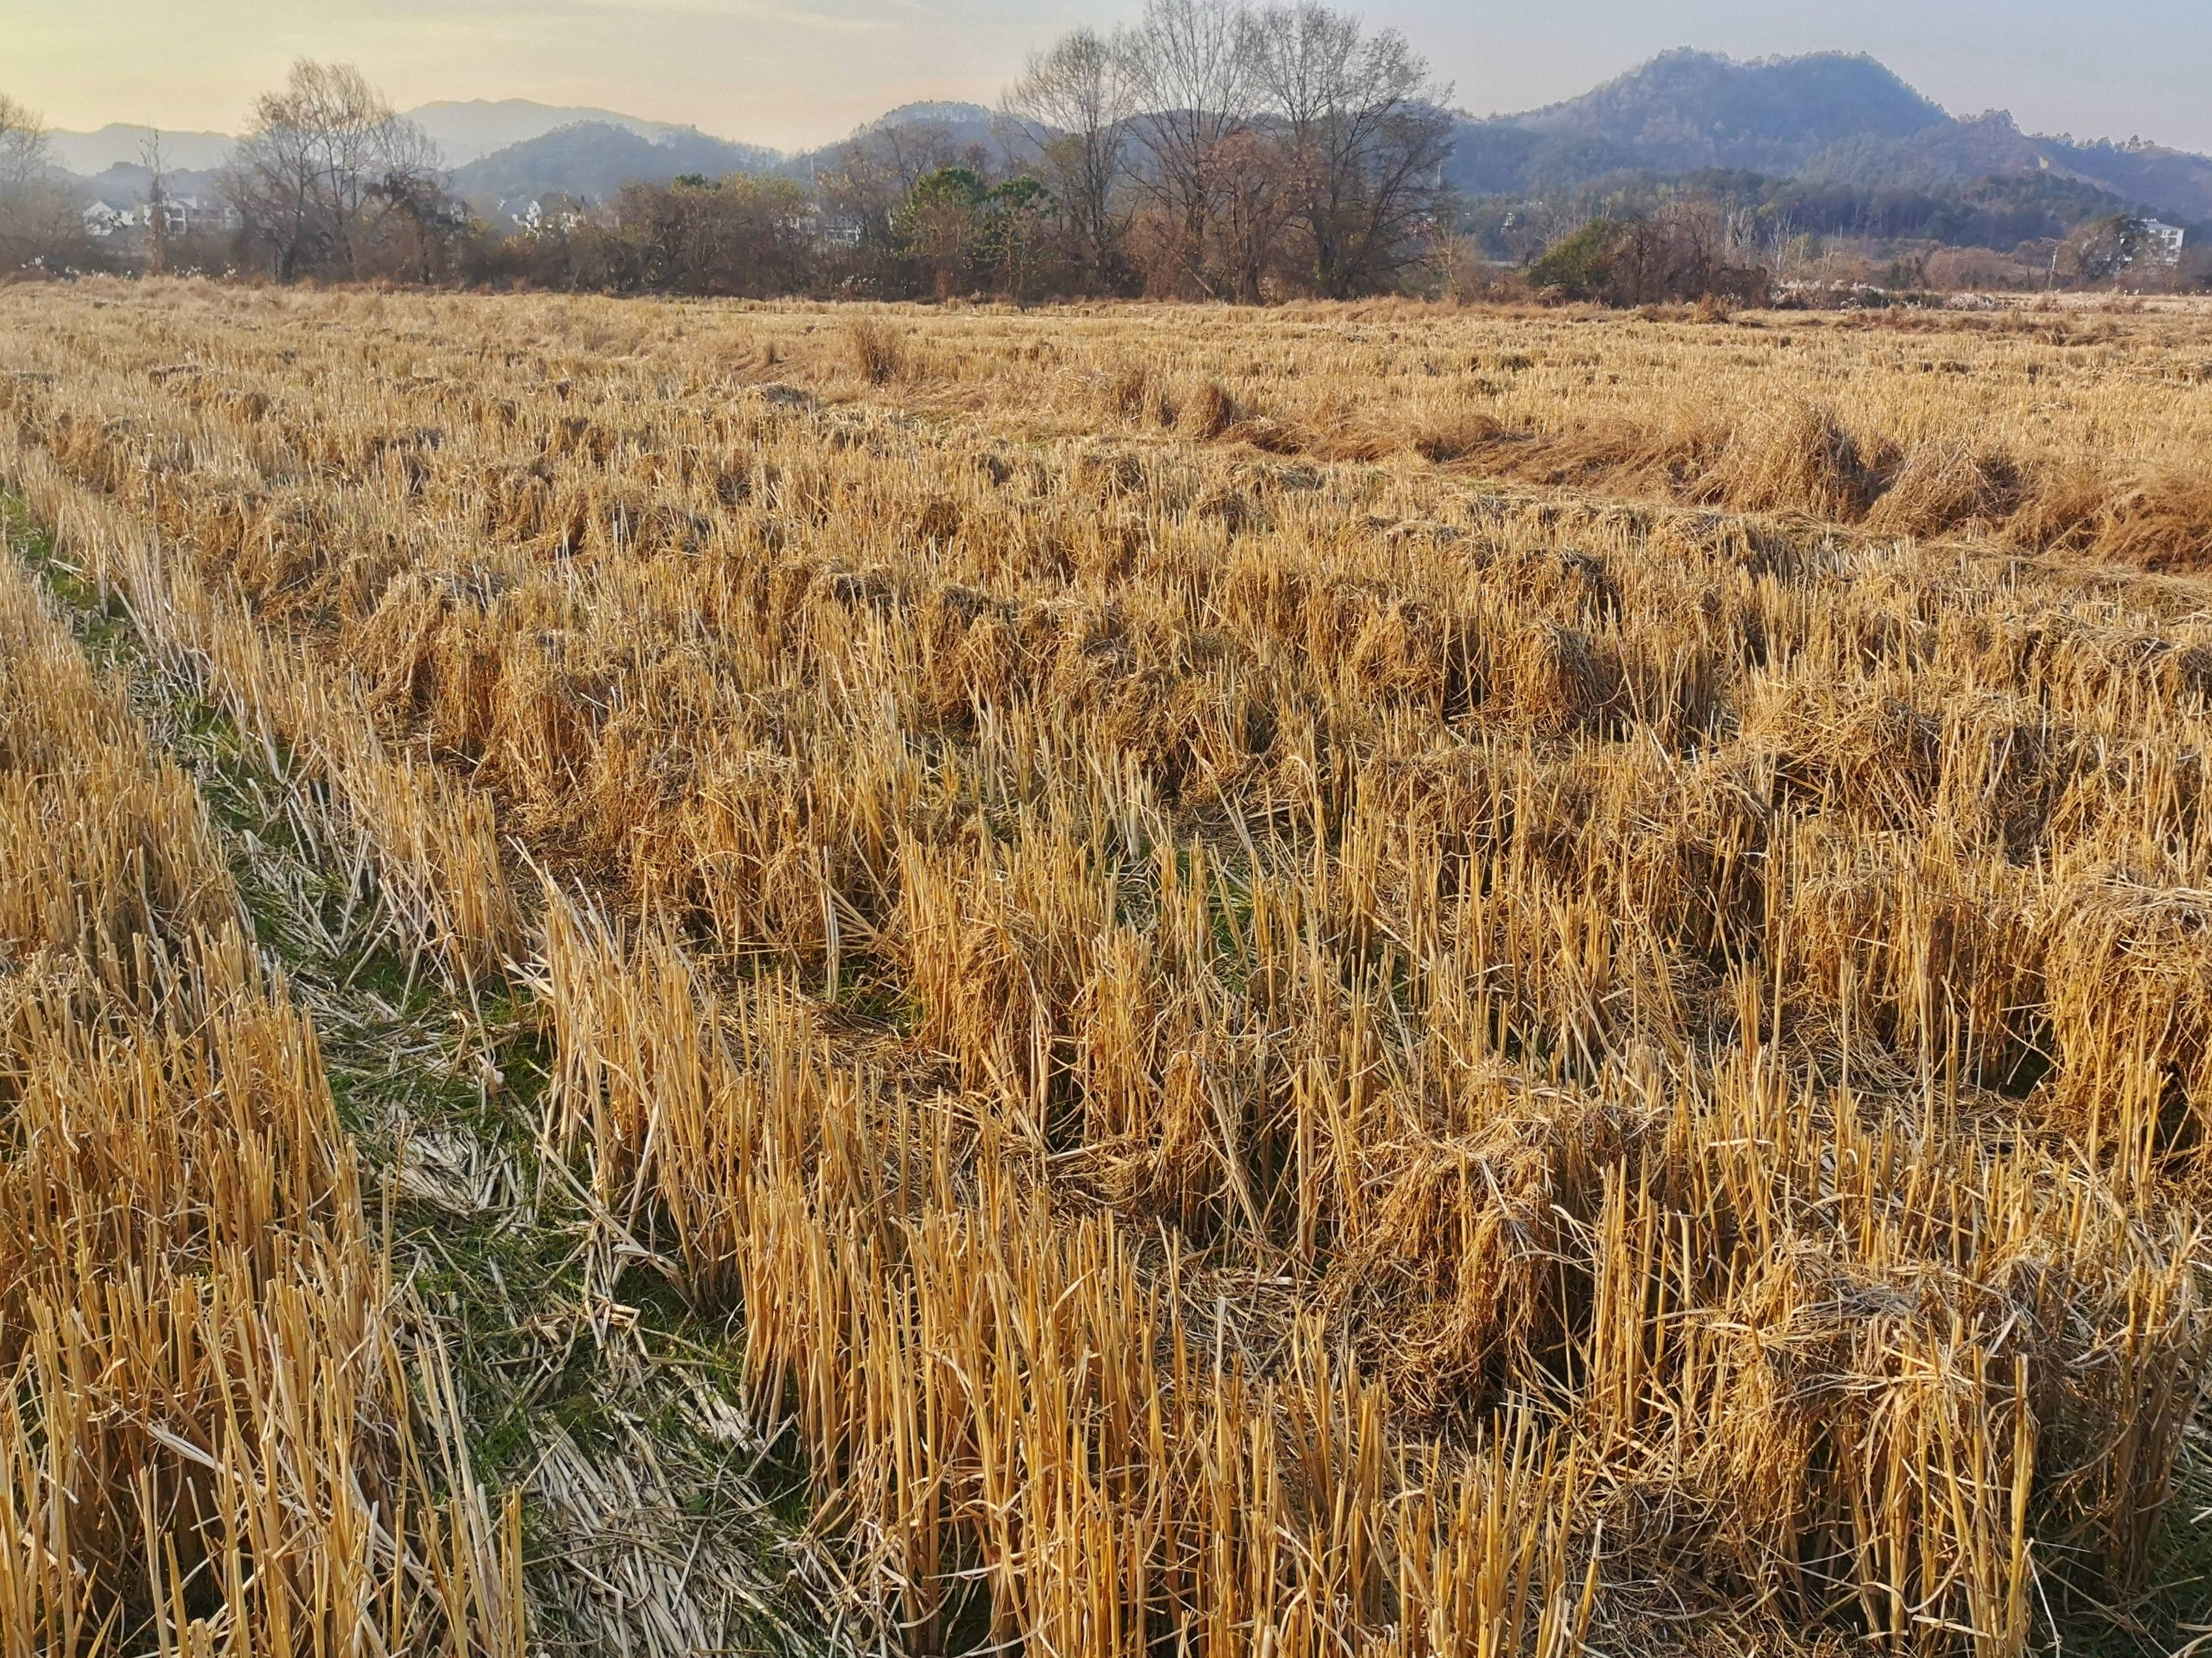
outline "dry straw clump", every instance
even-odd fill
[[[546,1141],[584,1165],[607,1225],[674,1260],[695,1302],[731,1310],[760,1412],[791,1430],[857,1596],[916,1650],[1547,1653],[1685,1645],[1684,1628],[1766,1651],[1863,1635],[1904,1653],[2016,1654],[2148,1588],[2199,1405],[2207,1324],[2198,1291],[2212,1010],[2201,950],[2212,627],[2168,590],[1908,537],[1964,531],[2114,554],[2119,525],[2167,522],[2124,486],[2185,455],[2194,386],[1977,322],[1939,338],[1791,321],[1680,327],[1362,308],[899,317],[928,376],[856,375],[856,334],[822,310],[235,293],[166,285],[161,307],[88,288],[11,298],[0,330],[27,372],[0,386],[0,466],[197,673],[319,768],[437,959],[465,972],[526,952],[553,1050]],[[2131,319],[2152,361],[2195,324]]]
[[[870,386],[882,386],[898,377],[908,365],[904,337],[891,325],[878,319],[860,319],[847,325],[846,335],[852,365],[862,381]]]

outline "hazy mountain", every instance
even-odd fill
[[[2156,145],[2122,145],[2105,142],[2078,145],[2044,139],[2053,167],[2098,183],[2112,191],[2199,222],[2212,222],[2212,158]]]
[[[1663,54],[1639,69],[1571,100],[1503,118],[1502,123],[1545,137],[1597,143],[1631,157],[1640,166],[1670,173],[1717,167],[1778,173],[1793,173],[1814,155],[1847,139],[1900,140],[1951,121],[1948,114],[1870,57],[1826,53],[1792,58],[1738,62],[1719,54],[1683,50]]]
[[[559,193],[602,199],[631,181],[665,182],[690,173],[718,177],[736,172],[775,171],[784,160],[777,151],[714,138],[689,128],[670,129],[653,139],[625,127],[598,120],[574,124],[502,149],[453,171],[451,185],[455,192],[479,207]]]
[[[1455,125],[1451,154],[1446,162],[1446,176],[1455,188],[1467,196],[1549,196],[1613,173],[1637,170],[1639,160],[1632,151],[1603,138],[1542,133],[1504,120],[1461,121]]]
[[[1448,176],[1467,196],[1549,197],[1601,183],[1724,170],[1775,179],[1804,179],[1868,191],[1942,194],[1984,214],[1992,195],[2011,200],[2021,193],[1995,189],[1998,180],[2040,180],[2028,192],[2054,210],[2076,214],[2109,198],[2112,210],[2140,206],[2190,223],[2212,220],[2212,159],[2139,143],[2122,145],[2027,135],[2002,112],[1957,119],[1871,58],[1833,53],[1741,63],[1713,52],[1674,51],[1581,96],[1542,108],[1457,125]]]
[[[651,141],[692,131],[690,127],[653,122],[596,107],[548,106],[524,99],[497,100],[436,100],[405,112],[438,143],[448,167],[459,167],[504,149],[537,138],[565,127],[588,123],[618,127]]]
[[[1993,112],[1971,119],[1952,120],[1896,141],[1861,135],[1841,142],[1810,159],[1802,170],[1806,176],[1863,184],[1931,190],[1983,177],[2047,174],[2085,183],[2131,202],[2141,203],[2186,222],[2212,220],[2212,159],[2148,143],[2087,143],[2024,134],[2005,112]]]
[[[89,133],[58,130],[50,134],[55,161],[66,172],[89,179],[118,164],[137,165],[141,161],[143,144],[154,130],[144,126],[115,123]],[[161,131],[160,135],[165,166],[181,170],[203,171],[220,168],[226,163],[235,141],[231,136],[211,132]]]
[[[895,152],[933,157],[934,161],[960,162],[970,150],[981,149],[988,166],[1000,168],[1009,162],[1007,149],[991,110],[968,102],[927,100],[902,105],[859,127],[846,138],[788,157],[783,170],[794,178],[812,179],[824,170],[844,167],[849,151],[855,146],[886,160]]]
[[[136,205],[149,198],[152,175],[149,169],[134,162],[118,162],[82,180],[87,193],[99,199],[119,205]],[[165,169],[163,188],[170,198],[194,197],[212,199],[220,196],[222,177],[221,169]]]
[[[858,129],[862,134],[895,126],[931,126],[945,128],[961,142],[988,138],[995,118],[989,109],[970,102],[928,100],[911,103],[895,108]]]

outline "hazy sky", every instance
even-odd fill
[[[518,97],[608,106],[644,118],[692,123],[723,137],[791,147],[830,140],[890,106],[923,97],[991,100],[1028,50],[1079,21],[1107,22],[1133,14],[1141,0],[1087,7],[1054,0],[0,0],[0,86],[64,127],[86,129],[115,120],[234,131],[251,97],[301,54],[356,61],[404,107],[439,98]],[[2008,106],[2029,130],[2124,137],[2135,134],[2212,152],[2212,0],[1853,0],[1851,4],[1776,4],[1773,0],[1370,0],[1365,15],[1404,29],[1476,112],[1522,108],[1571,94],[1673,46],[1694,46],[1749,56],[1830,49],[1870,52],[1955,113]]]

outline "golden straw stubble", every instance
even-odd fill
[[[2114,573],[2202,560],[2185,469],[2200,461],[2202,317],[1967,317],[1889,327],[1777,315],[1743,326],[1365,307],[1024,315],[168,288],[169,312],[64,292],[9,299],[0,328],[37,374],[5,392],[0,469],[244,723],[301,755],[367,844],[422,957],[465,984],[524,960],[552,1043],[546,1142],[585,1165],[605,1222],[666,1242],[696,1303],[732,1312],[757,1412],[792,1430],[854,1595],[921,1653],[1030,1641],[1061,1652],[1562,1653],[1715,1639],[1785,1651],[1860,1632],[1901,1651],[2014,1655],[2148,1588],[2202,1393],[2208,821],[2202,809],[2212,632],[2185,582]]]

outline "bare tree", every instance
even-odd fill
[[[1422,256],[1443,216],[1443,171],[1452,135],[1445,88],[1396,31],[1368,32],[1358,18],[1305,0],[1255,11],[1243,0],[1150,0],[1139,24],[1109,38],[1079,29],[1032,60],[1002,100],[1007,125],[1053,191],[1085,270],[1103,270],[1129,233],[1133,203],[1155,285],[1220,298],[1255,301],[1279,279],[1335,297],[1380,288]]]
[[[0,94],[0,266],[16,267],[56,254],[69,246],[82,226],[72,224],[73,211],[69,193],[55,173],[49,140],[42,118],[13,99]]]
[[[1112,283],[1127,228],[1127,215],[1118,197],[1127,173],[1131,121],[1139,111],[1128,43],[1085,28],[1077,29],[1030,58],[1023,74],[1004,94],[1001,114],[1014,154],[1042,178],[1073,238],[1075,259],[1091,280]]]
[[[382,219],[396,210],[407,215],[437,184],[437,149],[419,127],[400,117],[356,68],[302,59],[294,64],[283,88],[264,94],[255,104],[248,131],[235,152],[226,189],[250,232],[268,249],[273,274],[282,282],[313,271],[356,279],[371,272]]]
[[[1245,142],[1261,112],[1253,14],[1234,0],[1149,0],[1143,19],[1123,42],[1128,76],[1145,112],[1139,120],[1145,163],[1137,174],[1137,188],[1160,218],[1170,259],[1187,284],[1214,297],[1249,297],[1232,293],[1234,278],[1219,269],[1212,236],[1233,170],[1241,170],[1251,154]]]
[[[305,122],[305,108],[282,94],[268,94],[256,102],[252,127],[235,149],[222,186],[249,236],[267,249],[271,275],[279,282],[290,282],[318,261],[326,228],[318,197],[319,171],[316,134]]]
[[[1376,288],[1418,255],[1419,234],[1435,223],[1442,196],[1441,171],[1450,148],[1450,120],[1443,107],[1451,90],[1432,81],[1428,64],[1395,30],[1367,34],[1358,19],[1307,0],[1302,4],[1269,8],[1253,32],[1256,73],[1287,151],[1290,219],[1302,234],[1315,288],[1327,297],[1342,297]]]
[[[453,248],[469,227],[465,211],[447,192],[434,173],[395,165],[372,188],[372,194],[385,207],[375,225],[378,263],[426,285],[448,273]]]
[[[818,176],[816,187],[823,208],[832,215],[850,218],[859,225],[865,246],[890,247],[898,240],[892,221],[921,178],[967,160],[982,171],[985,157],[963,157],[951,130],[938,121],[887,121],[857,132],[841,147],[832,165]]]
[[[159,129],[149,129],[141,146],[141,162],[149,173],[147,197],[148,227],[148,274],[164,275],[167,269],[169,234],[164,152]]]
[[[0,93],[0,191],[12,191],[44,177],[51,167],[51,150],[45,125],[40,117],[9,96]]]
[[[1206,264],[1214,291],[1221,297],[1249,305],[1265,298],[1267,278],[1282,273],[1282,234],[1293,207],[1288,153],[1275,136],[1263,126],[1253,123],[1225,137],[1216,155],[1214,203],[1206,237]]]
[[[601,237],[612,267],[607,286],[701,294],[761,297],[801,289],[811,276],[805,192],[792,180],[738,174],[711,181],[695,174],[665,185],[633,181],[619,191]]]

